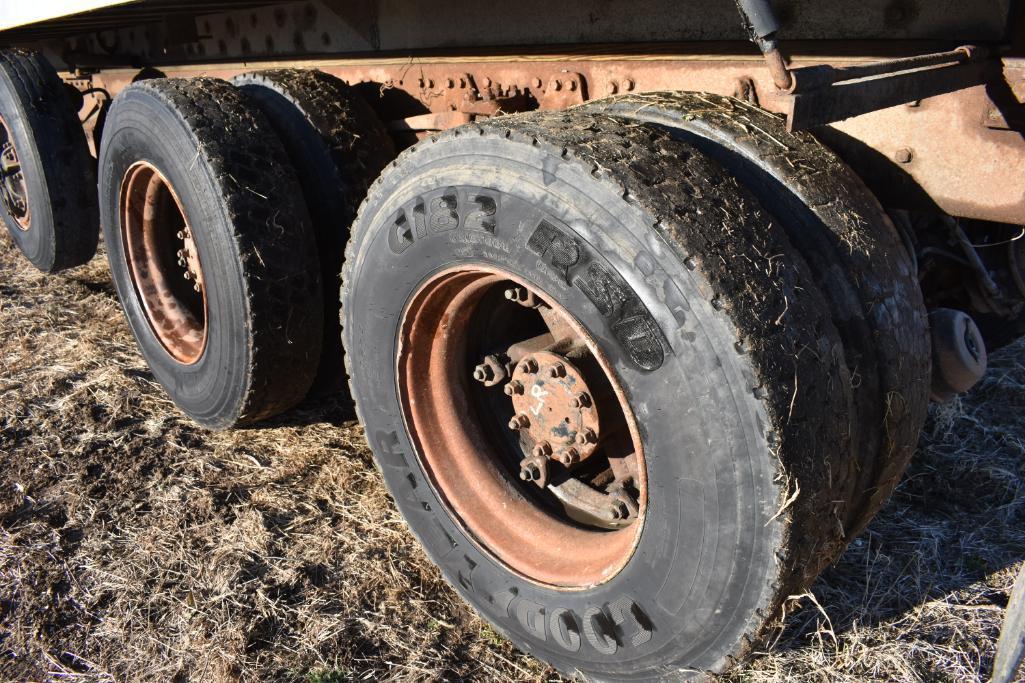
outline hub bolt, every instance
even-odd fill
[[[510,421],[508,425],[511,430],[515,430],[526,429],[530,424],[528,417],[524,414],[521,413],[514,416]]]
[[[503,392],[508,396],[520,395],[524,393],[524,386],[521,382],[514,380],[505,385]]]
[[[480,364],[475,367],[473,375],[474,379],[481,383],[488,382],[494,379],[494,373],[492,368],[485,364]]]
[[[582,392],[574,397],[571,401],[571,406],[579,408],[586,408],[592,406],[592,400],[589,394]]]
[[[538,365],[536,361],[531,358],[527,358],[521,362],[519,367],[521,371],[526,374],[535,374],[538,370]]]
[[[570,448],[557,456],[556,459],[565,466],[569,466],[579,462],[580,458],[579,453],[575,448]]]
[[[542,441],[534,447],[532,452],[534,456],[541,457],[549,457],[552,453],[552,448],[549,442],[545,441]]]
[[[566,376],[566,370],[565,366],[561,363],[555,363],[549,370],[549,376],[554,379],[562,378]]]
[[[577,443],[584,445],[592,444],[597,442],[597,435],[592,428],[586,428],[577,434]]]

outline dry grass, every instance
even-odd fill
[[[472,679],[506,681],[555,679],[554,673],[499,638],[444,584],[394,510],[345,399],[310,403],[271,426],[224,434],[209,434],[180,417],[150,376],[125,326],[102,259],[62,277],[39,276],[21,261],[6,239],[0,239],[0,550],[0,680],[165,681],[295,680],[299,681]],[[962,402],[934,414],[908,477],[882,515],[803,600],[774,648],[733,680],[983,680],[988,672],[1002,612],[1018,565],[1025,557],[1025,365],[1018,363],[1019,347],[998,354],[986,383]]]

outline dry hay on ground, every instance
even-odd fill
[[[36,274],[4,239],[0,239],[0,590],[0,679],[102,681],[297,681],[473,679],[495,681],[555,680],[552,670],[515,650],[473,614],[443,582],[393,508],[346,399],[310,402],[272,425],[222,434],[206,433],[180,416],[147,371],[121,315],[103,259],[58,278]],[[878,518],[798,604],[771,650],[730,678],[735,681],[830,680],[969,681],[986,679],[1010,586],[1025,553],[1025,368],[1021,345],[996,354],[986,382],[961,402],[934,411],[907,478]]]

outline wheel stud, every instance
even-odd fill
[[[598,439],[596,434],[593,429],[587,428],[578,433],[576,440],[579,445],[586,445],[596,443]]]
[[[494,372],[492,368],[485,364],[480,364],[475,367],[473,375],[474,379],[482,383],[488,382],[494,379]]]
[[[521,413],[513,417],[508,424],[509,428],[512,430],[518,430],[528,428],[530,423],[528,417],[524,414]]]
[[[556,460],[567,467],[578,462],[580,458],[579,453],[575,448],[570,448],[556,456]]]
[[[520,395],[525,392],[524,386],[521,382],[514,380],[505,385],[503,391],[507,396]]]
[[[560,363],[556,363],[550,367],[549,372],[549,376],[554,379],[562,378],[566,376],[566,369],[564,365]]]
[[[583,392],[578,394],[571,400],[571,404],[573,407],[582,408],[590,407],[592,404],[592,400],[589,394]]]

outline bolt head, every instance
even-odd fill
[[[492,368],[485,364],[480,364],[475,367],[473,375],[474,379],[480,382],[484,382],[491,381],[494,377],[494,372]]]
[[[519,367],[520,371],[526,374],[535,374],[538,370],[538,363],[533,359],[529,358],[522,361]]]
[[[904,164],[910,163],[913,159],[913,151],[909,148],[901,148],[895,152],[894,157],[895,161],[899,163]]]
[[[529,426],[529,420],[526,415],[521,413],[513,417],[508,424],[509,428],[512,430],[518,430],[523,429]]]
[[[566,376],[566,369],[564,365],[560,363],[555,363],[549,370],[549,376],[554,379],[561,378]]]
[[[543,441],[534,447],[533,452],[532,450],[533,455],[540,457],[547,457],[552,454],[552,450],[551,446],[547,441]]]
[[[577,434],[577,442],[582,445],[592,444],[597,442],[597,435],[592,428],[586,428]]]
[[[503,392],[508,396],[519,395],[524,393],[524,387],[522,383],[514,380],[505,385]]]
[[[570,404],[574,407],[583,408],[589,407],[592,402],[590,395],[584,392],[582,392],[573,397]]]

